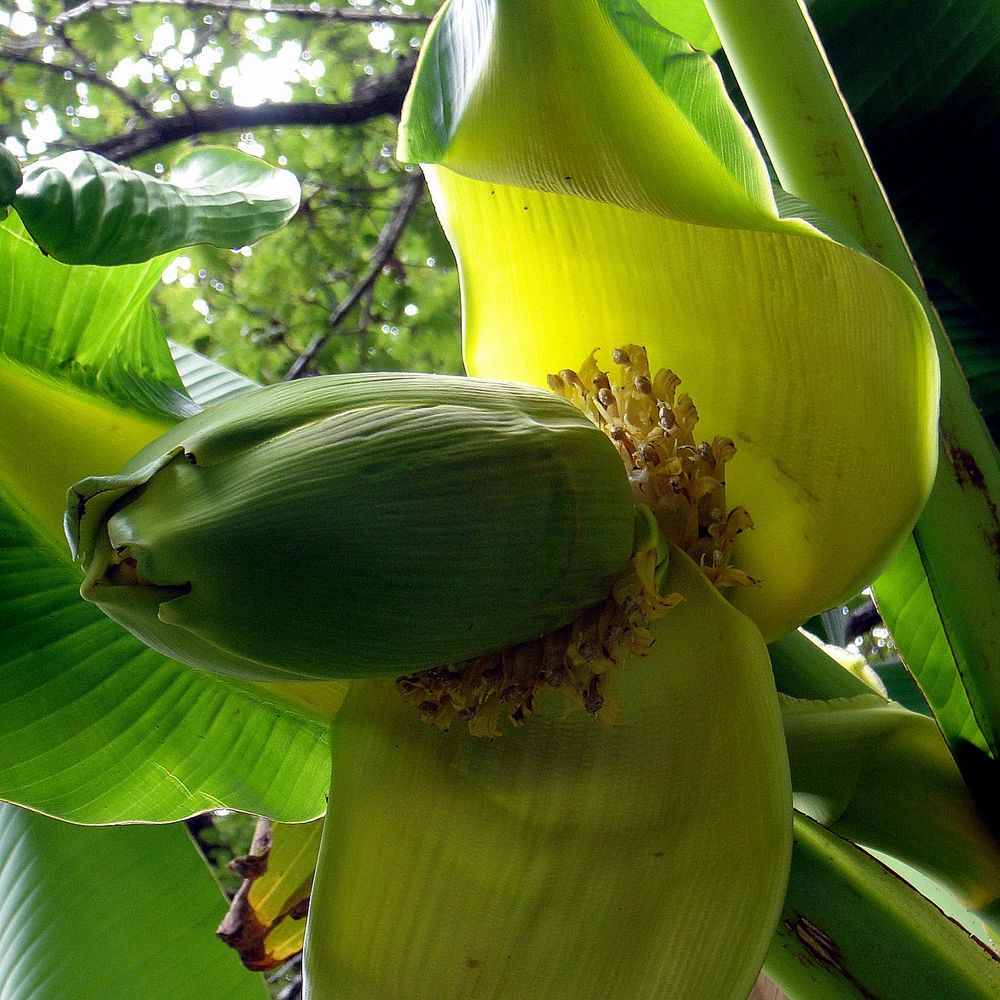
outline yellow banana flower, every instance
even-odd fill
[[[635,0],[580,0],[570,13],[558,2],[503,1],[450,3],[437,23],[409,98],[401,154],[426,163],[437,209],[458,257],[463,291],[466,361],[470,374],[545,384],[546,376],[600,348],[606,364],[612,348],[631,341],[647,345],[651,367],[675,370],[697,405],[703,435],[730,437],[738,450],[728,469],[729,500],[750,510],[756,527],[737,542],[736,561],[762,585],[738,590],[732,598],[770,641],[849,596],[870,581],[907,536],[927,496],[936,464],[938,370],[927,321],[916,299],[894,275],[864,255],[825,237],[801,219],[780,217],[763,162],[728,99],[713,63],[659,26]]]
[[[750,134],[729,103],[714,65],[648,16],[636,0],[451,0],[431,28],[404,115],[400,156],[424,164],[438,211],[458,258],[462,284],[466,359],[470,374],[546,384],[547,376],[583,362],[596,349],[605,369],[620,344],[644,343],[653,369],[670,366],[696,402],[705,441],[731,439],[737,448],[725,477],[729,502],[748,508],[756,526],[737,540],[733,561],[760,584],[735,588],[729,605],[681,551],[671,551],[667,588],[684,599],[650,627],[656,643],[613,680],[622,716],[606,729],[544,697],[532,719],[492,743],[431,731],[375,685],[355,685],[333,727],[333,783],[308,936],[307,975],[311,997],[648,997],[739,998],[749,991],[783,894],[790,813],[787,777],[764,641],[781,635],[866,583],[908,533],[928,492],[936,461],[937,363],[926,320],[914,297],[890,272],[799,218],[783,217]]]

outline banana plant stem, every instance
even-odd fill
[[[923,303],[935,335],[942,371],[941,460],[933,491],[914,533],[946,634],[977,721],[996,759],[1000,742],[1000,457],[970,396],[967,383],[919,275],[807,13],[800,0],[704,0],[783,188],[812,204],[858,239],[870,254],[904,280]],[[982,799],[989,797],[980,777],[965,775]]]

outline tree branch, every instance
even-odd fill
[[[846,642],[850,643],[875,627],[883,624],[882,619],[873,601],[869,598],[861,605],[845,616],[844,626]]]
[[[336,126],[358,124],[382,115],[398,115],[413,72],[413,60],[407,59],[391,72],[381,77],[364,80],[352,100],[339,103],[312,102],[259,105],[255,107],[241,107],[229,105],[193,110],[175,116],[153,119],[134,131],[87,146],[91,150],[116,161],[126,160],[177,141],[198,135],[268,126],[301,125]]]
[[[329,318],[327,329],[323,334],[316,336],[293,363],[284,377],[285,381],[295,380],[306,374],[309,367],[332,336],[338,326],[372,286],[391,257],[411,215],[424,190],[424,178],[418,173],[408,183],[403,196],[380,233],[368,270],[339,303]]]
[[[244,13],[262,16],[267,12],[304,20],[311,19],[346,22],[384,22],[426,24],[431,20],[431,16],[420,14],[366,11],[349,8],[326,7],[322,8],[304,4],[280,4],[266,5],[245,0],[87,0],[80,4],[65,11],[54,18],[51,23],[56,27],[103,11],[152,6],[177,7],[189,10],[208,10],[226,14],[233,13]]]

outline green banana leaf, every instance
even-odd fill
[[[916,868],[909,866],[890,855],[868,848],[867,851],[880,862],[890,868],[923,896],[930,901],[952,921],[962,927],[985,946],[995,953],[997,952],[997,943],[994,935],[980,917],[961,903],[954,894]]]
[[[169,342],[170,351],[185,390],[200,407],[208,407],[257,388],[259,384],[180,344]]]
[[[0,804],[0,994],[7,1000],[79,1000],[102,997],[178,1000],[210,995],[215,1000],[262,1000],[268,995],[261,980],[245,973],[235,956],[219,945],[212,932],[225,910],[225,900],[184,826],[154,827],[87,828],[59,822],[10,805]]]
[[[283,226],[299,207],[299,187],[294,175],[237,150],[220,147],[198,147],[177,159],[165,181],[116,164],[97,154],[78,150],[33,163],[23,171],[22,182],[10,202],[36,243],[51,257],[68,264],[118,265],[139,262],[198,242],[227,247],[248,245]]]
[[[782,709],[796,808],[837,834],[865,848],[882,851],[922,871],[952,891],[966,905],[992,926],[1000,926],[1000,840],[977,808],[934,722],[871,693],[832,701],[805,701],[782,698]]]
[[[769,653],[777,689],[780,693],[793,698],[815,700],[833,700],[853,697],[871,693],[871,687],[828,654],[813,637],[803,630],[798,630],[769,645]]]
[[[687,40],[691,46],[715,55],[721,44],[714,26],[705,8],[703,0],[639,0],[646,11],[664,27]]]
[[[328,768],[324,722],[343,693],[296,685],[239,687],[182,666],[152,652],[79,598],[80,571],[71,561],[62,534],[62,508],[68,486],[83,474],[113,471],[138,448],[198,406],[187,396],[145,298],[163,266],[163,260],[115,268],[68,267],[43,256],[12,214],[0,227],[0,545],[0,796],[55,816],[95,823],[135,820],[166,821],[223,805],[291,820],[309,819],[324,812]]]
[[[931,719],[905,709],[879,695],[801,631],[770,645],[769,652],[781,702],[796,808],[837,833],[874,852],[884,852],[948,888],[952,894],[995,926],[1000,914],[1000,840],[988,814],[973,799],[943,737]]]
[[[871,856],[802,815],[796,814],[791,878],[778,932],[767,956],[763,970],[791,1000],[903,1000],[990,1000],[1000,992],[1000,961],[894,873]]]
[[[980,725],[969,699],[962,671],[942,624],[916,541],[907,542],[888,571],[877,579],[874,586],[880,612],[905,657],[906,664],[916,678],[955,757],[967,774],[975,773],[976,769],[989,770],[989,750],[983,733],[992,729],[991,725]]]

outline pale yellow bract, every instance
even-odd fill
[[[798,219],[779,219],[763,165],[706,57],[656,26],[637,6],[583,0],[567,18],[560,4],[513,2],[491,4],[492,22],[475,37],[480,50],[468,75],[464,108],[450,122],[451,138],[425,168],[439,217],[457,254],[462,284],[466,363],[471,375],[545,384],[546,375],[599,350],[598,363],[609,364],[612,348],[628,341],[647,345],[651,369],[672,368],[697,402],[704,437],[731,437],[738,449],[729,471],[729,499],[751,511],[757,528],[739,541],[735,561],[764,586],[733,593],[733,600],[772,640],[869,584],[907,536],[929,492],[937,459],[938,366],[928,323],[916,298],[891,272]],[[422,153],[415,125],[406,125],[402,150]],[[453,3],[450,18],[459,23],[471,5]],[[419,77],[409,108],[420,107]]]

